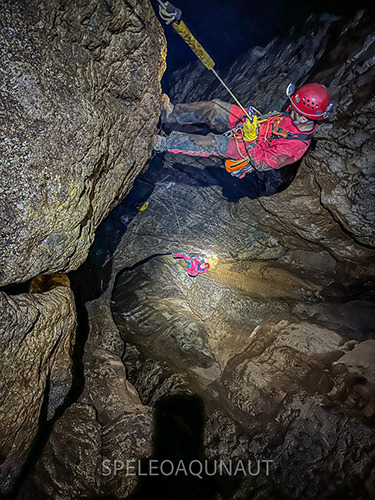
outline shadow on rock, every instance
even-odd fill
[[[143,500],[153,498],[158,494],[165,500],[215,500],[219,498],[223,500],[248,500],[261,497],[270,500],[287,500],[270,479],[261,476],[251,477],[222,474],[216,460],[208,459],[205,453],[203,436],[204,428],[207,419],[203,401],[198,395],[175,394],[161,398],[154,407],[153,438],[152,454],[149,458],[138,461],[131,470],[138,472],[138,483],[133,491],[126,499],[131,500]],[[103,495],[95,497],[90,497],[89,500],[120,500],[117,495]]]
[[[198,158],[180,154],[176,155],[167,154],[164,158],[161,156],[156,156],[151,165],[150,171],[157,172],[162,167],[165,171],[165,165],[168,165],[170,174],[169,178],[174,181],[177,185],[183,185],[195,187],[209,187],[217,186],[221,189],[223,197],[230,202],[237,202],[242,198],[246,198],[255,199],[261,197],[271,196],[286,189],[292,182],[300,165],[300,161],[278,170],[272,170],[264,172],[255,171],[241,179],[232,176],[225,170],[223,159],[213,158]]]
[[[203,402],[197,395],[189,396],[180,394],[166,397],[160,400],[156,405],[154,413],[154,428],[153,451],[151,458],[142,461],[139,468],[143,475],[139,477],[139,482],[133,493],[129,496],[129,500],[140,500],[146,498],[152,498],[156,491],[162,492],[164,499],[177,500],[181,499],[192,500],[213,500],[219,490],[216,478],[208,475],[205,470],[210,471],[209,467],[210,463],[205,456],[203,441],[203,434],[205,419]]]

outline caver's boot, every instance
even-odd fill
[[[167,151],[167,137],[161,135],[157,135],[155,141],[155,143],[153,149],[157,152],[163,152]]]
[[[169,96],[163,92],[162,97],[162,101],[161,120],[161,124],[165,123],[168,119],[168,118],[173,111],[174,110],[174,106],[171,102]]]

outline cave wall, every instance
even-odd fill
[[[26,293],[15,296],[8,296],[0,291],[1,336],[0,345],[1,358],[0,407],[1,430],[0,435],[1,463],[0,468],[0,492],[5,494],[10,490],[21,471],[39,427],[42,404],[45,408],[43,419],[52,419],[57,408],[62,404],[72,385],[72,353],[75,340],[77,322],[74,296],[70,288],[68,278],[61,274],[58,280],[46,287],[44,293]]]
[[[77,269],[86,259],[98,225],[131,188],[135,179],[150,159],[152,143],[160,113],[161,93],[160,81],[165,68],[166,39],[148,0],[86,0],[82,2],[37,0],[8,2],[0,1],[0,98],[2,103],[0,113],[0,270],[2,335],[1,344],[1,448],[0,491],[11,496],[25,464],[29,464],[47,429],[47,422],[56,419],[71,404],[65,400],[77,392],[72,371],[77,319],[75,300],[68,278],[62,273]],[[65,421],[69,427],[76,410],[74,405],[58,424],[63,430],[62,443],[69,442]],[[98,424],[92,407],[79,402],[79,413],[93,417],[91,440]],[[79,482],[71,484],[72,498],[76,498]],[[78,429],[73,432],[72,441],[81,442]],[[122,421],[116,425],[123,426],[127,417],[116,414]],[[80,362],[76,355],[74,363]]]
[[[129,190],[134,180],[149,159],[160,110],[160,81],[165,65],[161,52],[166,50],[164,34],[148,1],[96,0],[81,2],[35,1],[0,2],[2,24],[0,34],[1,81],[0,142],[2,154],[0,185],[0,221],[1,229],[0,252],[0,285],[25,281],[41,273],[66,272],[75,269],[85,261],[97,227],[107,214]]]
[[[269,197],[260,197],[259,202],[271,217],[266,221],[261,217],[251,217],[252,203],[247,204],[249,214],[240,206],[239,217],[245,217],[252,224],[270,232],[287,244],[307,248],[316,247],[327,250],[338,260],[355,262],[360,266],[362,261],[365,275],[369,272],[374,244],[375,199],[374,190],[374,85],[374,22],[370,13],[359,11],[356,15],[338,18],[327,16],[312,17],[286,40],[275,39],[265,48],[258,47],[237,59],[229,69],[221,75],[239,100],[245,105],[252,105],[263,112],[286,109],[287,103],[285,90],[289,82],[294,82],[297,87],[310,82],[322,83],[328,87],[335,106],[329,118],[320,124],[314,137],[315,142],[303,159],[293,182],[287,190]],[[171,100],[177,102],[192,102],[197,100],[218,98],[231,101],[229,94],[200,63],[196,63],[183,74],[172,75]]]

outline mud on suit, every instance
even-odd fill
[[[166,150],[173,153],[180,153],[192,156],[208,157],[212,155],[226,158],[237,159],[247,158],[254,168],[260,171],[278,169],[295,162],[301,158],[309,147],[311,140],[311,132],[306,135],[306,140],[277,137],[273,137],[275,127],[280,128],[287,132],[301,136],[301,132],[294,124],[287,112],[276,124],[275,119],[269,119],[259,125],[257,141],[247,142],[241,139],[210,133],[206,135],[192,134],[174,131],[166,139]],[[245,114],[239,106],[216,99],[209,101],[176,104],[172,112],[162,122],[173,127],[173,125],[205,124],[213,128],[224,128],[228,130],[234,128]]]

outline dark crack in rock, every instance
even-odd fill
[[[76,403],[69,407],[61,418],[57,421],[41,458],[36,465],[33,477],[33,481],[28,484],[26,496],[31,494],[31,498],[53,498],[57,500],[63,500],[84,497],[96,496],[99,492],[102,465],[101,452],[101,425],[97,422],[95,409],[91,405]]]

